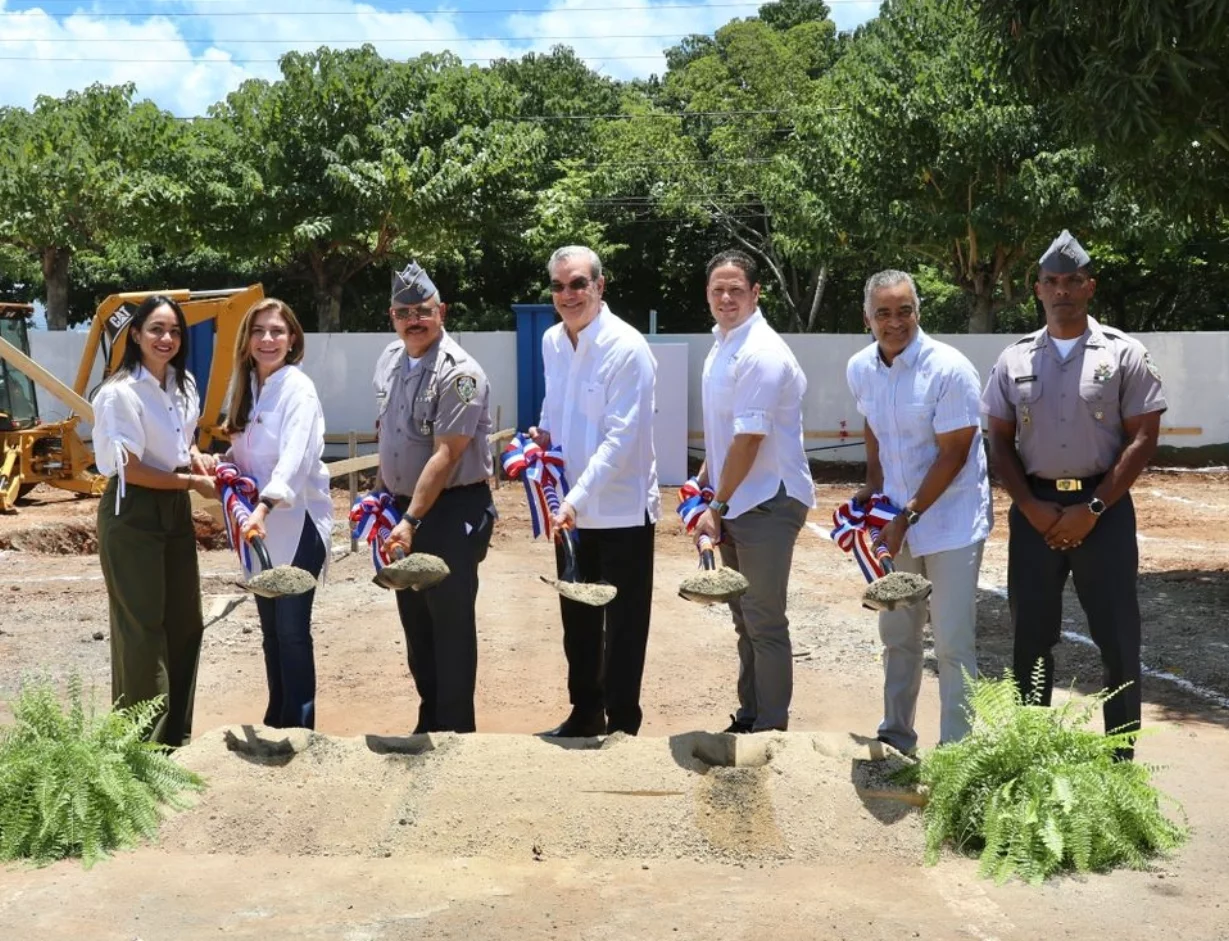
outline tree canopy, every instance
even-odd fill
[[[321,330],[381,329],[391,269],[414,257],[428,267],[450,304],[452,324],[471,329],[508,328],[512,303],[546,300],[544,261],[559,244],[588,243],[604,257],[611,305],[643,328],[652,308],[669,333],[707,329],[703,265],[716,250],[742,247],[761,262],[764,311],[781,330],[861,330],[861,284],[872,271],[891,266],[916,273],[927,323],[936,330],[1030,329],[1038,320],[1031,294],[1036,258],[1060,228],[1070,228],[1092,252],[1100,276],[1099,313],[1126,329],[1229,328],[1229,140],[1229,0],[1129,2],[1113,17],[1086,0],[886,0],[877,17],[852,33],[839,33],[823,0],[780,0],[665,50],[666,70],[646,80],[618,81],[598,74],[566,47],[473,67],[447,52],[394,61],[368,47],[286,54],[276,81],[248,81],[197,119],[178,120],[125,87],[97,86],[0,112],[0,296],[44,299],[53,329],[89,317],[98,298],[120,289],[229,286],[258,279]]]

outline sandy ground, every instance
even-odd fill
[[[724,727],[734,706],[735,638],[725,610],[687,604],[674,593],[696,560],[671,517],[658,533],[654,617],[644,684],[645,723],[638,740],[617,736],[566,749],[532,736],[566,715],[565,669],[554,592],[537,578],[551,568],[549,546],[530,541],[522,491],[506,486],[496,494],[503,516],[481,576],[478,736],[408,737],[417,710],[392,597],[370,585],[369,562],[337,533],[338,558],[316,604],[319,736],[286,736],[285,754],[261,757],[243,750],[264,707],[264,678],[254,606],[233,588],[234,559],[225,551],[202,552],[208,627],[199,680],[194,742],[180,754],[212,784],[195,808],[167,820],[159,842],[83,871],[77,863],[0,871],[0,937],[17,939],[406,938],[975,938],[1095,937],[1229,939],[1229,902],[1221,899],[1229,861],[1229,831],[1221,796],[1229,765],[1229,481],[1223,476],[1151,473],[1137,485],[1145,630],[1145,737],[1140,759],[1162,766],[1158,780],[1185,808],[1195,832],[1189,847],[1147,872],[1054,881],[1041,888],[984,883],[969,860],[948,855],[937,867],[922,867],[919,817],[905,806],[859,793],[859,758],[879,719],[881,671],[875,621],[856,601],[861,587],[854,565],[814,530],[803,532],[794,561],[791,610],[797,669],[791,733],[766,737],[749,760],[721,761],[722,737],[691,734]],[[56,555],[90,550],[94,502],[38,491],[18,513],[0,517],[0,698],[12,696],[24,672],[79,673],[105,697],[109,681],[106,606],[96,555]],[[1011,655],[1005,600],[1005,500],[996,493],[998,523],[987,548],[979,610],[979,654],[983,671],[999,672]],[[1083,692],[1099,687],[1099,664],[1073,593],[1065,607],[1069,641],[1059,647],[1059,683]],[[918,712],[923,745],[937,737],[937,681],[927,673]],[[851,487],[821,483],[818,528]]]

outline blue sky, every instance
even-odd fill
[[[410,57],[422,52],[449,49],[464,59],[484,63],[493,57],[513,57],[559,44],[570,45],[594,68],[619,79],[663,72],[662,51],[689,33],[710,32],[734,17],[754,15],[759,4],[720,0],[405,0],[96,0],[0,0],[0,105],[30,106],[38,94],[57,95],[93,83],[136,82],[139,94],[180,115],[197,115],[248,77],[277,77],[276,58],[285,51],[372,43],[387,57]],[[849,30],[876,14],[879,0],[827,0],[838,27]]]

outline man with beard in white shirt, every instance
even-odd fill
[[[739,708],[726,732],[740,733],[787,729],[792,689],[792,655],[786,601],[793,548],[814,500],[814,488],[804,448],[801,407],[807,379],[792,351],[766,320],[758,307],[758,267],[751,257],[739,251],[725,251],[712,258],[707,267],[707,297],[715,322],[715,342],[705,362],[702,387],[706,460],[697,476],[701,487],[711,487],[715,494],[694,528],[697,540],[705,534],[718,543],[724,565],[742,572],[750,584],[745,595],[729,603],[737,634],[740,665],[738,683]]]
[[[661,510],[652,433],[656,366],[643,335],[613,313],[603,301],[605,283],[599,258],[589,247],[567,246],[554,252],[547,266],[553,302],[561,318],[542,338],[546,388],[540,423],[528,432],[539,447],[561,446],[569,488],[553,521],[558,538],[573,538],[581,581],[606,581],[617,588],[617,597],[602,609],[560,598],[571,712],[564,722],[545,734],[556,737],[584,737],[620,731],[636,735],[642,722],[640,695],[651,608],[655,526]],[[565,557],[562,544],[556,546],[557,568],[562,576]]]

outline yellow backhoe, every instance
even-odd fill
[[[106,481],[93,470],[93,452],[77,431],[80,422],[93,423],[93,412],[88,400],[91,375],[101,354],[104,380],[120,364],[127,341],[127,328],[139,304],[151,294],[164,294],[180,303],[190,327],[215,320],[211,349],[196,358],[198,387],[202,390],[198,445],[204,451],[218,438],[238,328],[246,309],[265,295],[259,283],[244,288],[207,291],[176,290],[121,293],[106,298],[98,307],[85,344],[75,381],[71,387],[30,358],[27,325],[33,307],[23,304],[0,304],[0,511],[11,509],[19,497],[40,483],[84,494],[100,494]],[[72,413],[65,421],[40,422],[35,387],[41,387],[66,405]]]

